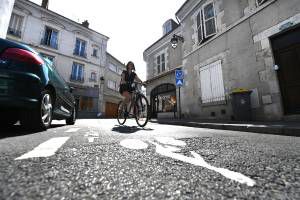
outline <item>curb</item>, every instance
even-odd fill
[[[299,137],[300,135],[300,126],[275,125],[253,125],[233,124],[211,123],[192,122],[178,121],[155,120],[151,120],[149,121],[153,123],[164,124],[191,127],[200,128],[204,128],[222,130],[240,131],[243,132],[261,133],[268,134],[280,135],[289,136],[295,136]]]

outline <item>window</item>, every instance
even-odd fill
[[[204,67],[200,68],[200,77],[201,91],[201,95],[202,103],[210,103],[224,101],[225,99],[225,95],[223,79],[221,63],[221,60],[216,62],[208,65]]]
[[[257,7],[258,6],[259,6],[266,2],[268,0],[256,0]]]
[[[94,57],[98,57],[98,49],[95,49],[94,47],[92,56]]]
[[[117,83],[116,81],[108,80],[107,84],[108,82],[108,85],[107,85],[109,89],[116,90],[117,91],[118,90]]]
[[[172,24],[171,20],[167,21],[163,26],[163,33],[164,35],[172,31]]]
[[[166,71],[166,64],[165,55],[163,52],[161,55],[157,56],[157,74],[158,74],[162,72]]]
[[[157,73],[159,74],[160,73],[160,69],[161,65],[160,63],[161,59],[160,61],[160,56],[157,56]]]
[[[122,68],[118,68],[118,74],[121,75],[123,71],[123,69]]]
[[[74,62],[72,67],[72,71],[70,79],[72,81],[84,82],[84,65],[77,63]]]
[[[205,40],[206,39],[216,34],[216,18],[215,14],[214,5],[213,3],[208,3],[210,4],[205,4],[199,12],[196,17],[197,32],[197,36],[198,42],[199,44]]]
[[[96,82],[97,80],[97,76],[96,72],[92,72],[90,78],[90,82]]]
[[[109,65],[109,69],[112,71],[117,73],[117,66],[111,63]]]
[[[161,57],[161,66],[162,70],[160,71],[164,72],[165,70],[165,54],[162,54]]]
[[[21,37],[21,33],[23,22],[23,17],[14,13],[11,16],[11,17],[8,29],[8,34],[13,35],[19,37]]]
[[[49,46],[49,47],[57,49],[58,47],[58,31],[55,30],[49,27],[46,27],[45,30],[44,38],[42,39],[41,44],[44,45]]]
[[[82,40],[77,38],[76,41],[74,52],[74,55],[80,56],[85,58],[87,57],[86,52],[86,41]]]

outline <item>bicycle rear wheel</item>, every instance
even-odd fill
[[[137,124],[141,127],[147,126],[146,125],[149,119],[149,106],[150,108],[147,98],[144,96],[139,96],[136,101],[135,103],[134,110],[135,117]]]
[[[122,102],[124,101],[120,101],[118,105],[118,113],[117,120],[120,125],[124,125],[126,121],[127,117],[125,114],[126,110],[126,105]]]

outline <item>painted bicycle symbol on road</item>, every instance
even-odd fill
[[[156,149],[156,153],[160,154],[160,155],[187,163],[191,164],[196,166],[203,167],[216,172],[220,174],[229,179],[233,180],[251,187],[256,184],[254,180],[238,172],[236,172],[223,168],[214,167],[205,161],[203,157],[194,151],[190,152],[193,157],[186,156],[179,152],[183,149],[180,149],[186,146],[186,143],[183,141],[168,137],[158,137],[153,141],[148,141],[148,143],[141,140],[135,139],[126,139],[120,142],[120,145],[128,149],[139,150],[148,148],[149,144],[155,145]]]

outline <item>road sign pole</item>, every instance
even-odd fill
[[[179,119],[181,119],[181,87],[179,87],[179,99],[178,104],[179,102],[179,109],[178,107],[179,111],[178,114],[179,112]]]

